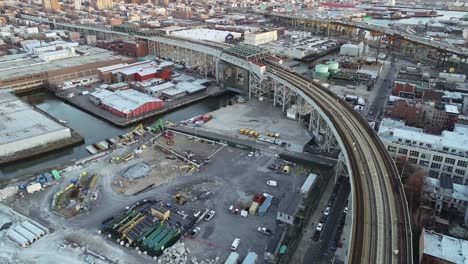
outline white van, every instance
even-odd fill
[[[239,238],[235,238],[231,246],[231,250],[234,251],[236,251],[240,243],[240,239]]]

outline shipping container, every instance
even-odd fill
[[[243,264],[257,264],[258,262],[258,255],[254,252],[249,252],[242,263]]]
[[[26,187],[27,192],[30,194],[31,194],[35,192],[40,191],[42,189],[42,185],[39,183],[33,183],[35,184],[31,184]]]
[[[226,261],[225,260],[224,264],[236,264],[238,263],[239,255],[239,254],[235,252],[231,252],[231,253],[228,257]]]
[[[252,215],[256,215],[257,209],[258,211],[259,203],[255,202],[253,202],[250,207],[249,210],[249,214]]]
[[[263,195],[266,197],[266,198],[262,205],[259,207],[258,211],[258,215],[263,216],[265,215],[272,202],[273,196],[266,194]]]

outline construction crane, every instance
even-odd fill
[[[154,132],[164,131],[165,127],[164,125],[164,121],[161,119],[159,119],[153,123],[150,127],[151,131]]]
[[[140,131],[140,133],[144,133],[144,128],[142,124],[140,124],[137,126],[131,131],[125,135],[123,139],[127,142],[131,141],[132,140],[132,136],[135,132]]]

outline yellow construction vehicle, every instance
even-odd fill
[[[138,133],[142,135],[145,131],[143,125],[144,124],[140,124],[137,126],[131,131],[124,136],[123,139],[127,142],[131,141],[134,133]]]
[[[187,201],[185,197],[184,198],[181,194],[177,194],[173,196],[172,199],[176,202],[182,205],[184,205],[186,202]]]
[[[240,135],[241,134],[244,134],[246,129],[243,128],[239,130]]]

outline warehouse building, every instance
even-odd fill
[[[172,100],[183,97],[188,93],[185,90],[174,87],[166,90],[162,91],[162,98],[168,100]]]
[[[176,88],[183,90],[185,90],[188,94],[192,94],[204,91],[206,91],[207,87],[203,85],[192,82],[185,81],[183,82],[179,82],[176,86]]]
[[[175,84],[171,82],[167,82],[165,83],[159,84],[154,86],[146,87],[144,88],[146,93],[154,97],[161,97],[163,92],[171,88],[175,87]]]
[[[46,61],[30,55],[11,55],[0,57],[0,89],[24,90],[44,87],[48,85],[53,87],[60,86],[65,81],[97,74],[97,69],[106,66],[135,61],[134,59],[122,56],[114,55],[110,52],[105,52],[93,53],[92,50],[83,55]],[[83,47],[75,47],[76,53]],[[64,54],[55,54],[57,59]]]
[[[9,93],[0,93],[0,157],[13,155],[18,152],[72,137],[70,129],[64,126],[41,113],[15,96]]]
[[[131,89],[113,92],[103,89],[97,91],[92,93],[90,99],[95,103],[99,105],[103,108],[119,116],[128,118],[141,115],[147,112],[153,111],[163,106],[164,102],[160,99],[154,98],[144,93]]]
[[[244,43],[250,45],[256,46],[268,43],[269,42],[278,40],[277,31],[275,30],[272,31],[260,32],[246,32],[244,35]]]

